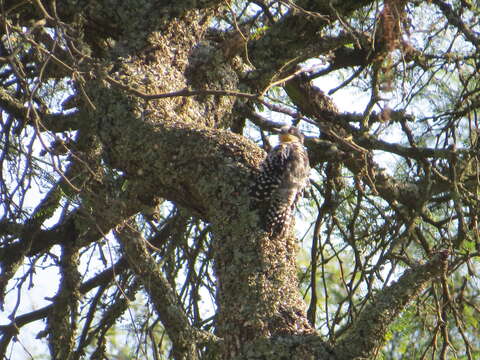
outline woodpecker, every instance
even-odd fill
[[[262,206],[266,206],[265,225],[265,230],[269,232],[273,235],[282,235],[291,223],[296,204],[301,197],[306,186],[308,185],[310,169],[308,155],[303,145],[304,137],[302,133],[295,127],[286,126],[281,129],[279,137],[280,143],[270,151],[261,165],[259,173],[255,180],[251,193],[258,201]]]

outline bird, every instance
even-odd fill
[[[304,136],[296,126],[285,126],[281,128],[279,135],[279,144],[270,151],[260,166],[260,170],[257,175],[251,190],[252,195],[266,212],[264,218],[264,229],[275,237],[284,234],[289,227],[291,223],[296,205],[303,194],[304,189],[308,186],[310,168],[308,154],[303,144],[304,140]]]

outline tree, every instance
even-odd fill
[[[40,1],[2,1],[0,121],[1,125],[1,303],[9,318],[1,327],[0,352],[3,358],[18,358],[28,325],[43,320],[37,342],[47,341],[51,359],[110,358],[123,354],[114,345],[128,339],[125,357],[189,359],[258,359],[475,358],[479,355],[478,318],[479,193],[478,130],[479,7],[470,0],[299,1]],[[312,184],[294,228],[273,237],[263,227],[264,211],[248,192],[265,154],[258,143],[280,128],[281,118],[300,127],[308,134],[306,142],[312,168]],[[57,280],[54,294],[33,310],[26,310],[25,299],[45,275]],[[351,96],[352,108],[340,111],[331,96]],[[357,105],[353,94],[367,94],[366,106]],[[119,324],[134,326],[125,331]]]

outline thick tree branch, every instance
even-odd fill
[[[51,309],[48,314],[48,337],[50,352],[53,359],[69,359],[74,349],[77,325],[78,307],[78,303],[80,296],[79,290],[80,280],[80,274],[77,268],[79,257],[79,248],[74,245],[76,238],[68,238],[66,243],[62,244],[62,253],[60,261],[61,275],[61,281]]]
[[[5,88],[0,88],[0,105],[3,111],[7,112],[21,121],[25,121],[26,113],[26,109],[22,102],[15,98],[10,94],[8,92]]]
[[[11,320],[11,324],[0,326],[0,331],[3,333],[0,341],[0,355],[3,356],[13,336],[17,334],[21,327],[30,323],[36,321],[46,318],[51,312],[54,305],[52,304],[31,312],[20,315]],[[127,265],[127,261],[125,257],[122,257],[113,265],[92,278],[86,281],[79,286],[79,293],[83,295],[95,288],[101,286],[105,286],[111,282],[116,275],[121,275],[128,269]]]
[[[358,176],[362,177],[367,186],[371,187],[372,191],[390,202],[398,202],[412,209],[419,209],[426,202],[426,197],[433,193],[448,190],[449,185],[444,178],[436,177],[417,183],[398,181],[384,172],[372,159],[371,150],[382,150],[398,154],[405,157],[423,161],[431,157],[448,159],[455,155],[455,151],[449,150],[409,147],[393,144],[376,139],[367,133],[352,126],[349,122],[356,122],[360,120],[358,114],[341,114],[331,99],[318,88],[310,83],[307,78],[301,75],[296,77],[287,83],[285,89],[292,100],[304,114],[315,119],[324,137],[336,144],[343,153],[333,151],[338,154],[334,159],[341,159],[350,171]],[[313,156],[313,165],[318,157]],[[402,114],[395,114],[396,118]],[[311,150],[315,149],[315,144]]]
[[[349,35],[335,39],[326,38],[325,45],[318,34],[328,25],[337,20],[338,16],[346,16],[372,2],[371,0],[353,1],[345,1],[332,3],[327,1],[308,1],[303,8],[301,2],[292,8],[289,14],[280,21],[270,27],[260,39],[249,41],[248,52],[262,75],[261,86],[264,87],[269,84],[274,77],[292,68],[308,56],[316,55],[333,50],[351,39]],[[304,44],[316,44],[310,48]]]
[[[158,265],[148,252],[146,246],[146,242],[139,232],[127,225],[123,229],[115,232],[117,238],[120,242],[124,250],[125,255],[131,267],[145,288],[173,344],[173,355],[176,360],[184,359],[189,360],[197,359],[198,345],[214,337],[191,326],[185,313],[181,306],[177,295],[160,271]]]
[[[16,316],[9,325],[0,326],[0,331],[3,333],[0,341],[0,356],[3,356],[12,338],[17,334],[21,327],[35,321],[46,318],[51,312],[54,305],[52,304],[32,312]],[[97,287],[101,287],[108,288],[115,276],[121,276],[126,273],[129,268],[127,258],[123,255],[117,262],[97,275],[86,281],[79,286],[79,293],[83,295]],[[173,231],[184,222],[183,216],[174,216],[167,221],[153,238],[149,239],[150,244],[155,248],[162,248],[170,237]],[[119,300],[106,311],[100,324],[96,328],[105,332],[122,312],[121,311],[122,307],[125,310],[128,305],[128,299],[123,298]],[[45,242],[50,238],[58,234],[60,238],[57,243],[63,243],[61,241],[69,238],[67,235],[55,229],[52,229],[40,239],[36,239],[36,241]],[[85,340],[86,344],[91,343],[91,335]],[[131,286],[126,292],[133,291]],[[153,250],[149,248],[150,253]],[[78,348],[77,352],[82,350]]]
[[[77,113],[73,113],[69,114],[44,114],[40,116],[40,122],[39,131],[63,132],[68,131],[78,130],[81,125],[85,120],[80,118]]]
[[[133,215],[142,209],[144,205],[138,199],[138,193],[131,193],[137,187],[133,184],[130,188],[117,198],[106,196],[105,201],[100,208],[108,208],[108,212],[101,211],[93,217],[90,214],[90,210],[80,207],[67,216],[64,221],[47,230],[40,229],[44,219],[49,217],[51,209],[43,212],[41,217],[32,217],[35,221],[35,226],[28,223],[24,225],[18,224],[0,223],[0,233],[7,234],[17,237],[19,241],[0,247],[1,264],[3,272],[0,278],[2,286],[6,286],[8,279],[14,275],[16,267],[22,260],[24,256],[34,256],[45,252],[54,245],[63,243],[69,239],[81,239],[81,245],[85,246],[101,238],[126,217]],[[86,231],[81,230],[82,226],[86,226]],[[97,197],[97,201],[101,200]]]
[[[474,31],[467,26],[460,16],[456,14],[452,8],[452,5],[440,0],[431,0],[442,12],[448,20],[449,24],[457,28],[465,37],[469,41],[476,47],[478,52],[480,49],[480,37],[476,36]]]
[[[46,18],[46,26],[58,26],[56,15],[65,23],[69,22],[72,23],[76,15],[80,13],[84,14],[85,27],[84,31],[88,36],[89,40],[93,40],[93,36],[96,36],[95,44],[98,44],[98,39],[105,39],[110,37],[117,38],[121,35],[127,36],[127,26],[132,25],[137,22],[126,21],[128,16],[139,14],[138,12],[131,12],[133,8],[137,11],[146,10],[152,19],[157,18],[156,23],[149,24],[149,26],[156,25],[158,28],[150,28],[151,32],[162,26],[165,22],[167,16],[174,18],[183,16],[185,12],[197,9],[206,9],[215,7],[223,2],[220,0],[212,0],[192,1],[186,0],[172,1],[164,3],[160,7],[153,4],[145,4],[141,7],[134,8],[132,2],[120,0],[110,3],[98,2],[95,7],[91,6],[87,6],[82,2],[74,2],[70,3],[62,2],[51,4],[47,2],[37,1],[28,1],[6,0],[3,5],[6,14],[17,13],[22,25],[30,25],[33,21],[37,21],[39,17]],[[114,12],[110,11],[113,7],[117,10]],[[146,16],[141,18],[145,20],[150,17]],[[159,20],[164,18],[164,22]]]
[[[99,125],[102,140],[110,145],[108,149],[109,164],[123,171],[127,178],[142,182],[143,194],[156,194],[173,201],[193,211],[203,219],[208,220],[212,225],[216,274],[218,279],[218,301],[220,312],[218,319],[219,335],[225,339],[225,355],[232,356],[239,353],[242,345],[258,337],[280,334],[312,333],[313,329],[309,326],[304,313],[304,305],[296,287],[295,241],[293,237],[271,239],[259,229],[258,215],[252,211],[248,191],[252,180],[251,176],[264,154],[259,148],[243,138],[226,131],[204,129],[197,124],[182,122],[177,118],[172,119],[150,115],[147,121],[136,118],[134,113],[124,112],[118,117],[115,112],[119,102],[126,105],[138,99],[126,99],[124,93],[117,93],[115,89],[109,89],[108,96],[99,97],[107,114]],[[190,331],[181,329],[173,330],[182,353],[192,351],[182,346],[182,334]],[[229,108],[218,108],[214,110],[220,112]],[[122,101],[116,100],[116,96],[123,97]],[[153,302],[155,293],[151,288]],[[239,292],[245,295],[238,299]],[[190,109],[196,105],[192,101]],[[166,321],[171,321],[166,313]]]
[[[407,271],[400,277],[398,281],[386,288],[375,296],[373,301],[365,307],[360,315],[355,321],[353,327],[346,331],[335,347],[336,358],[344,360],[349,359],[368,358],[372,357],[384,342],[384,338],[389,326],[410,301],[416,297],[420,292],[424,290],[428,283],[436,277],[446,271],[448,252],[444,251],[434,256],[430,261],[422,265],[419,265]]]

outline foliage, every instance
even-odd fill
[[[480,180],[479,153],[479,8],[471,1],[279,1],[77,1],[2,1],[2,34],[0,44],[0,251],[1,357],[9,360],[49,355],[56,359],[104,358],[204,359],[269,357],[343,359],[474,359],[480,356],[479,324]],[[264,154],[257,145],[269,150],[269,138],[285,122],[303,129],[312,167],[311,184],[296,214],[296,228],[281,239],[270,238],[263,230],[247,189]]]

